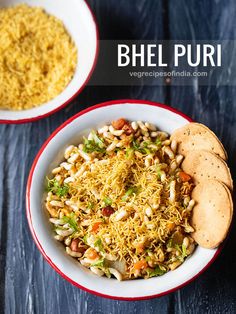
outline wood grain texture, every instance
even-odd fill
[[[103,299],[87,293],[73,286],[63,279],[46,263],[34,244],[27,224],[25,212],[25,189],[27,178],[33,159],[44,141],[61,123],[82,109],[105,100],[123,98],[137,98],[169,103],[197,120],[206,124],[217,133],[224,143],[229,154],[229,162],[235,179],[236,173],[235,159],[236,149],[236,139],[235,135],[236,125],[236,89],[232,87],[216,87],[212,86],[200,87],[196,78],[189,87],[152,87],[144,86],[122,87],[101,87],[89,86],[69,106],[50,117],[37,122],[21,125],[0,125],[0,132],[0,262],[0,311],[7,313],[51,313],[113,314],[120,313],[150,313],[236,313],[236,276],[235,272],[236,258],[235,239],[236,233],[232,230],[222,254],[206,273],[189,285],[177,292],[161,298],[147,301],[125,302]],[[200,1],[190,0],[134,0],[89,0],[98,22],[101,39],[235,39],[235,0]]]
[[[194,119],[207,125],[219,136],[227,150],[229,157],[229,163],[234,179],[236,174],[235,159],[236,139],[234,135],[236,128],[236,120],[235,87],[223,87],[211,86],[211,82],[209,78],[209,86],[199,86],[197,78],[192,80],[192,86],[184,87],[177,86],[171,88],[171,103],[173,107],[181,108]],[[179,301],[183,306],[183,312],[194,313],[235,313],[236,309],[236,276],[232,271],[233,266],[236,265],[235,246],[234,238],[235,238],[234,222],[230,235],[221,255],[208,271],[201,276],[191,285],[182,289],[177,293],[179,296]],[[236,15],[236,7],[233,1],[200,1],[201,5],[197,2],[192,0],[189,1],[181,0],[177,2],[172,0],[169,3],[169,26],[171,38],[182,40],[199,40],[210,39],[215,40],[236,39],[236,30],[233,26]]]

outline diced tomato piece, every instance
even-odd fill
[[[136,245],[137,254],[138,253],[142,253],[144,250],[144,243],[140,243]]]
[[[97,232],[99,228],[102,223],[101,221],[97,222],[92,225],[92,230],[91,231],[96,233]]]
[[[187,182],[191,180],[192,179],[191,176],[186,173],[182,171],[178,173],[180,174],[179,175],[180,179],[184,182]]]
[[[147,262],[145,260],[141,260],[137,262],[134,264],[134,269],[139,270],[147,268],[148,266]]]
[[[175,227],[175,223],[173,222],[169,222],[168,224],[167,222],[167,227],[169,231],[172,231]]]

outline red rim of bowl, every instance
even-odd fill
[[[77,118],[85,114],[90,111],[103,107],[119,104],[132,103],[137,103],[149,105],[159,107],[175,113],[180,116],[186,119],[187,121],[192,122],[193,120],[189,117],[181,112],[173,108],[163,104],[145,100],[127,99],[120,100],[116,100],[104,102],[90,107],[86,109],[81,111],[67,120],[52,133],[42,146],[34,160],[30,171],[27,183],[26,192],[26,213],[29,226],[34,240],[39,250],[48,263],[52,266],[52,268],[58,272],[62,277],[75,286],[95,295],[111,299],[127,301],[131,301],[144,300],[155,298],[163,296],[173,292],[185,286],[190,283],[204,272],[215,260],[220,253],[222,249],[222,245],[218,247],[213,257],[203,269],[191,278],[185,282],[173,288],[168,290],[161,293],[156,294],[147,296],[135,297],[121,297],[104,294],[87,288],[81,285],[74,281],[62,272],[53,262],[47,255],[41,245],[33,228],[31,215],[30,202],[30,194],[32,179],[34,172],[36,166],[41,155],[47,146],[54,137],[60,131]]]
[[[61,105],[54,109],[44,114],[35,117],[29,118],[20,119],[12,120],[4,119],[0,119],[0,124],[18,124],[31,122],[36,121],[40,119],[45,118],[49,116],[63,108],[67,105],[75,98],[80,94],[87,84],[90,79],[93,72],[97,63],[99,51],[99,36],[98,25],[94,14],[92,10],[87,2],[87,0],[84,0],[85,3],[87,7],[91,14],[93,22],[94,22],[96,33],[96,49],[95,56],[92,67],[86,79],[82,85],[77,92],[73,95]]]

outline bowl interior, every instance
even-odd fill
[[[90,10],[84,0],[61,0],[54,1],[48,0],[24,0],[23,2],[33,6],[38,6],[44,8],[48,13],[53,15],[62,20],[68,31],[72,37],[78,49],[78,61],[75,74],[72,80],[63,92],[55,98],[47,103],[35,108],[27,110],[19,111],[0,110],[0,120],[10,120],[15,121],[15,120],[35,118],[46,114],[61,106],[77,93],[86,82],[92,70],[96,59],[97,47],[97,38],[96,25]],[[10,6],[22,3],[22,0],[0,0],[0,8],[3,7]]]
[[[139,120],[148,121],[155,124],[162,130],[172,133],[175,129],[188,123],[187,119],[175,113],[163,108],[136,102],[138,103],[129,103],[117,104],[93,109],[85,114],[75,117],[55,134],[41,152],[33,172],[31,184],[28,191],[28,208],[31,217],[29,221],[37,239],[35,239],[41,247],[41,251],[47,259],[54,264],[51,266],[58,268],[63,275],[72,282],[92,291],[108,296],[118,298],[143,298],[164,293],[177,287],[183,284],[195,276],[209,263],[216,253],[216,250],[210,250],[198,247],[192,256],[185,261],[179,268],[160,277],[153,278],[146,280],[142,279],[130,281],[119,282],[114,279],[103,278],[98,277],[82,267],[77,261],[70,257],[65,253],[63,245],[54,240],[51,227],[48,221],[48,216],[43,204],[43,198],[45,177],[63,158],[63,152],[66,146],[79,143],[83,135],[87,135],[91,129],[96,129],[107,123],[120,117],[126,118],[130,120]]]

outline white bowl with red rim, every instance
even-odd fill
[[[56,97],[50,101],[34,108],[26,110],[17,111],[0,109],[0,123],[21,123],[34,121],[47,116],[66,106],[70,101],[78,95],[87,83],[95,67],[98,55],[99,46],[97,25],[92,12],[85,0],[59,0],[55,1],[49,0],[24,0],[23,2],[31,6],[36,6],[44,8],[46,12],[53,15],[63,21],[66,28],[74,41],[78,51],[78,60],[76,70],[73,78],[66,88]],[[0,0],[0,8],[12,6],[23,3],[21,0]]]
[[[52,134],[43,145],[33,163],[28,180],[26,197],[27,199],[27,216],[31,232],[36,243],[39,249],[45,258],[54,269],[63,277],[76,286],[94,294],[105,297],[121,300],[141,300],[161,296],[174,291],[190,282],[198,276],[212,263],[219,253],[222,248],[212,249],[205,249],[198,246],[191,257],[190,257],[179,267],[175,270],[169,272],[162,276],[148,279],[140,279],[120,282],[115,279],[111,279],[96,276],[79,264],[79,262],[66,254],[64,246],[53,238],[53,233],[52,228],[49,222],[49,216],[44,206],[45,190],[45,176],[49,174],[51,170],[63,160],[64,149],[71,144],[79,144],[84,136],[88,135],[91,129],[95,130],[103,125],[121,117],[134,121],[138,120],[147,121],[155,124],[158,128],[171,134],[174,130],[190,122],[190,118],[174,109],[162,104],[141,100],[117,100],[103,103],[89,108],[80,112],[65,122],[56,130]]]

